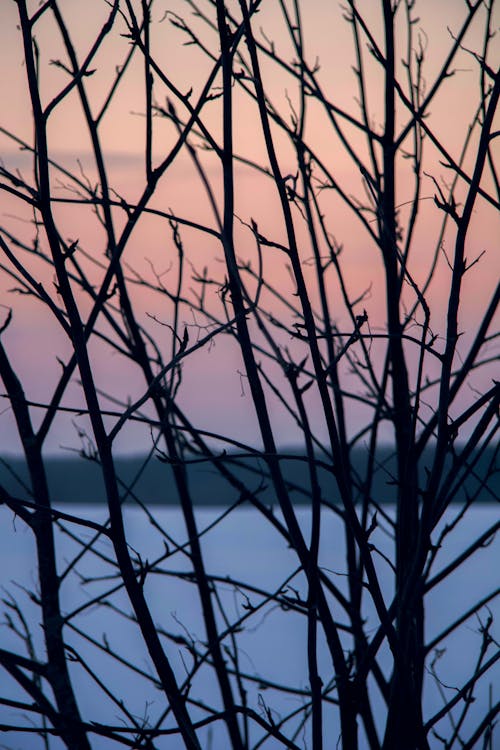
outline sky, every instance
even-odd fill
[[[184,367],[179,399],[188,414],[203,428],[255,443],[257,428],[238,347],[226,335],[192,356]],[[60,375],[60,362],[71,354],[68,339],[46,309],[25,295],[8,294],[13,279],[0,269],[1,312],[14,308],[14,319],[2,338],[30,401],[47,403]],[[143,59],[136,53],[98,130],[111,183],[119,195],[133,204],[144,190],[145,107]],[[329,99],[356,118],[360,114],[352,34],[340,4],[312,0],[302,5],[305,57],[311,66],[319,59],[318,80]],[[32,145],[33,127],[16,3],[3,1],[0,6],[0,97],[4,104],[0,118],[0,156],[6,167],[32,183],[31,158],[5,131]],[[195,44],[186,45],[180,17],[184,18],[208,51],[217,55],[217,39],[208,25],[193,15],[189,3],[158,1],[152,5],[151,48],[154,59],[181,93],[192,89],[190,101],[195,103],[213,64]],[[341,259],[350,294],[355,297],[370,289],[357,311],[367,310],[372,331],[382,330],[386,320],[380,252],[349,208],[332,191],[322,191],[321,200],[329,231],[343,247]],[[496,210],[482,201],[476,204],[466,247],[469,261],[485,253],[465,277],[460,322],[464,352],[498,278],[498,240],[500,224]],[[257,220],[260,232],[279,244],[286,238],[273,181],[244,165],[236,165],[235,235],[238,255],[257,263],[253,237],[246,224]],[[478,97],[478,67],[465,49],[458,57],[454,72],[432,104],[428,122],[454,159],[458,159]],[[91,185],[97,180],[89,137],[75,90],[54,109],[48,121],[49,148],[54,160]],[[129,274],[175,286],[177,254],[166,219],[149,216],[134,230],[123,256]],[[149,206],[216,228],[210,201],[190,156],[184,149],[160,182]],[[411,271],[418,284],[426,278],[440,232],[442,215],[433,202],[437,184],[447,186],[452,177],[430,142],[426,142],[419,216],[411,259]],[[420,0],[415,9],[414,42],[426,48],[424,76],[429,91],[465,12],[466,2]],[[321,108],[312,100],[307,105],[306,138],[348,196],[365,202],[367,193],[360,175]],[[93,282],[98,285],[105,256],[105,235],[93,210],[62,202],[53,205],[60,233],[69,242],[76,240],[95,261],[82,260]],[[56,61],[68,62],[53,16],[47,12],[36,25],[41,99],[46,106],[68,82],[67,73]],[[95,72],[84,80],[95,117],[131,45],[121,15],[90,67]],[[119,353],[110,354],[99,341],[90,348],[97,385],[118,400],[136,399],[143,393],[143,382]],[[102,0],[62,0],[59,4],[80,61],[84,59],[110,10]],[[234,86],[234,150],[243,157],[267,165],[263,138],[255,105]],[[172,305],[145,285],[130,284],[138,320],[154,334],[165,357],[171,344]],[[197,285],[193,278],[205,266],[223,282],[220,244],[209,235],[186,228],[181,231],[186,253],[185,294]],[[443,335],[450,275],[446,260],[453,249],[454,232],[451,227],[443,237],[435,277],[427,295],[433,312],[431,326],[438,336]],[[265,55],[261,55],[263,78],[273,104],[289,122],[300,104],[296,83]],[[273,40],[276,52],[291,61],[293,54],[278,0],[265,0],[253,26],[259,41]],[[54,452],[78,447],[88,425],[82,415],[60,415],[47,439],[46,450]],[[20,202],[2,190],[0,225],[29,243],[33,236],[32,216]],[[367,77],[367,102],[371,121],[379,131],[383,124],[383,94],[380,67],[365,49],[363,58]],[[269,247],[264,260],[265,275],[286,298],[293,301],[294,288],[284,254]],[[159,164],[176,141],[176,130],[162,117],[153,118],[153,165]],[[413,189],[411,160],[399,159],[397,179],[401,224],[407,224]],[[279,442],[290,444],[298,438],[293,422],[273,396],[268,399]],[[117,438],[117,452],[143,452],[152,440],[147,428],[133,427]],[[224,203],[220,163],[212,154],[198,150],[220,212]],[[306,276],[314,303],[318,296],[312,275],[310,241],[298,211],[294,216]],[[11,411],[5,402],[0,408],[0,452],[18,451]],[[203,109],[203,122],[218,143],[221,139],[221,99],[215,98]],[[180,315],[193,343],[210,330],[196,311],[185,305]],[[379,3],[366,1],[357,5],[379,44],[383,43]],[[282,174],[294,174],[296,168],[291,145],[275,133]],[[21,256],[54,296],[52,270],[39,258]],[[52,173],[54,198],[76,198],[75,185],[54,169]],[[333,315],[341,331],[350,323],[334,281],[331,287]],[[463,46],[480,49],[485,17],[481,9]],[[400,3],[396,52],[399,61],[406,53],[405,3]],[[491,371],[475,374],[461,407],[491,382]],[[160,108],[175,96],[155,74],[154,99]],[[361,427],[367,415],[355,400],[348,411],[352,433]],[[367,148],[353,129],[345,125],[346,139],[368,164]],[[76,374],[63,403],[70,408],[82,406]],[[319,434],[323,431],[320,405],[312,393],[308,403]],[[220,310],[220,284],[207,288],[208,307]],[[470,171],[478,136],[474,132],[465,168]],[[285,313],[271,296],[267,301],[274,315]],[[114,213],[118,233],[124,224],[123,210]],[[78,299],[84,318],[90,307],[81,294]],[[214,23],[209,2],[198,5]],[[398,109],[398,126],[408,119],[402,108]],[[398,77],[404,82],[405,68],[398,61]],[[34,408],[32,417],[38,422],[44,409]],[[498,28],[498,2],[491,28]],[[182,105],[175,102],[180,117],[187,116]],[[30,13],[36,12],[39,3],[29,3]],[[483,185],[492,187],[486,171]],[[498,54],[498,39],[491,42]],[[285,338],[282,346],[295,346]],[[429,362],[429,376],[436,374]]]

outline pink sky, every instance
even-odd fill
[[[253,442],[255,438],[255,421],[237,348],[225,338],[185,367],[182,401],[203,427],[224,431]],[[32,400],[47,401],[60,371],[56,356],[68,357],[69,345],[46,311],[28,299],[3,295],[13,282],[0,276],[2,304],[15,307],[14,322],[4,336],[5,344]],[[112,182],[123,197],[134,203],[144,186],[144,95],[142,62],[138,56],[127,75],[127,81],[102,124],[100,135]],[[311,64],[318,54],[321,62],[320,82],[334,102],[358,117],[351,36],[337,4],[311,0],[303,5],[306,56]],[[372,284],[372,293],[363,303],[374,331],[386,322],[379,250],[337,196],[323,195],[329,229],[344,248],[342,260],[350,291],[355,297]],[[467,247],[469,261],[484,251],[483,259],[465,277],[461,320],[464,348],[497,281],[500,223],[495,208],[477,201]],[[16,3],[3,2],[0,7],[0,95],[4,103],[0,125],[31,144],[33,136],[20,34],[16,27]],[[153,4],[152,50],[182,92],[193,86],[192,102],[196,99],[211,67],[198,49],[182,45],[181,33],[166,20],[159,24],[167,9],[189,17],[189,9],[180,0]],[[477,97],[477,65],[463,52],[454,66],[459,69],[432,105],[429,123],[457,159]],[[214,227],[212,211],[189,157],[184,153],[164,177],[150,205]],[[260,232],[278,242],[285,239],[276,192],[271,182],[243,167],[236,168],[236,214],[245,221],[258,220]],[[90,145],[75,93],[52,114],[49,129],[49,145],[55,158],[76,171],[79,158],[91,180],[94,174]],[[346,192],[364,198],[361,178],[317,106],[310,104],[306,136]],[[427,79],[429,88],[451,42],[447,26],[456,30],[464,13],[461,2],[422,0],[417,6],[428,47]],[[135,269],[152,279],[150,262],[159,273],[169,268],[175,256],[165,220],[152,218],[142,223],[132,237],[123,259]],[[425,278],[443,216],[431,200],[436,190],[430,178],[424,178],[419,220],[410,267],[417,283]],[[99,0],[59,3],[82,61],[110,8]],[[48,12],[35,31],[41,54],[41,90],[45,104],[68,82],[65,73],[48,62],[63,55],[60,38]],[[111,357],[98,346],[91,353],[98,383],[122,398],[140,396],[142,383],[118,354]],[[91,211],[59,206],[55,210],[63,238],[75,239],[98,259],[103,259],[104,235]],[[235,89],[235,149],[244,156],[265,161],[263,141],[255,107]],[[113,32],[95,61],[96,72],[86,83],[95,113],[127,49],[127,40]],[[445,332],[444,314],[450,274],[443,253],[429,296],[433,311],[431,326],[437,334]],[[268,90],[281,111],[288,114],[287,97],[298,107],[297,89],[272,64],[264,62],[263,72]],[[221,248],[190,230],[183,230],[183,238],[195,267],[221,268],[213,260],[222,257]],[[264,0],[255,28],[262,27],[288,57],[291,51],[283,32],[278,3]],[[148,313],[168,322],[171,311],[166,303],[143,288],[134,289],[134,301],[140,322],[148,322]],[[294,293],[282,253],[269,249],[265,259],[265,274],[284,294]],[[2,195],[2,225],[28,239],[32,231],[14,198]],[[398,197],[403,225],[412,195],[411,164],[401,159],[398,176]],[[8,168],[19,168],[29,180],[29,161],[6,136],[0,134],[0,153]],[[175,141],[173,131],[161,119],[154,119],[154,159],[158,164]],[[49,450],[79,443],[69,419],[59,419],[46,444]],[[383,114],[379,74],[370,78],[369,105],[373,122],[382,124]],[[223,205],[220,166],[213,156],[202,154],[220,209]],[[426,144],[426,168],[438,181],[451,179],[431,144]],[[0,412],[0,452],[12,449],[13,424],[8,408]],[[124,436],[116,445],[122,450],[141,450],[149,444],[147,429]],[[239,256],[255,258],[253,236],[237,222],[236,237]],[[271,402],[281,442],[296,440],[288,418]],[[204,122],[220,142],[220,105],[217,100],[207,107]],[[379,3],[369,1],[358,5],[380,39]],[[294,170],[290,146],[278,139],[283,174]],[[306,263],[312,253],[300,217],[296,214],[297,233]],[[482,28],[480,15],[467,40],[468,47],[478,46]],[[197,318],[185,307],[182,318],[195,340]],[[349,323],[344,307],[334,302],[333,315],[340,327]],[[71,385],[65,403],[79,406],[78,387]],[[35,262],[33,267],[50,288],[51,273]],[[491,379],[491,372],[472,379],[478,391]],[[362,413],[355,405],[352,410],[353,431],[361,424]],[[157,81],[154,96],[164,105],[166,89]],[[167,334],[156,324],[154,330],[167,353]],[[450,229],[444,239],[444,250],[452,252],[454,232]],[[215,37],[203,30],[203,39],[216,51]],[[404,54],[406,41],[402,35],[397,40],[399,57]],[[365,157],[365,145],[356,143],[353,131],[346,132]],[[69,195],[54,183],[54,195]],[[211,304],[220,304],[215,289]],[[311,279],[311,297],[317,296]],[[333,284],[332,299],[339,292]],[[491,184],[485,172],[485,188]],[[96,283],[101,272],[94,270]]]

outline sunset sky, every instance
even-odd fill
[[[194,356],[185,366],[180,401],[202,427],[255,443],[256,425],[237,347],[226,336]],[[6,295],[15,284],[0,268],[0,313],[2,322],[11,306],[14,320],[2,339],[30,400],[47,404],[61,371],[56,357],[66,360],[71,350],[64,333],[41,304],[23,295]],[[99,129],[111,186],[130,203],[137,202],[145,186],[144,62],[137,52]],[[302,4],[305,56],[311,68],[319,58],[318,80],[330,101],[356,118],[360,117],[352,33],[339,3],[311,0]],[[2,101],[0,151],[3,165],[33,184],[31,158],[5,131],[33,145],[33,124],[16,2],[0,3],[0,92]],[[218,54],[217,35],[193,14],[188,2],[159,0],[152,5],[151,48],[153,57],[181,93],[193,89],[190,102],[196,102],[213,64],[198,47],[184,44],[186,37],[173,21],[183,16],[211,52]],[[355,298],[371,285],[371,291],[361,305],[368,313],[372,331],[380,330],[386,321],[380,252],[352,212],[331,192],[321,196],[329,231],[344,248],[341,258],[350,293]],[[494,206],[477,201],[465,252],[469,261],[485,252],[480,261],[466,274],[460,322],[465,350],[497,283],[500,222]],[[427,123],[455,160],[459,158],[470,121],[478,105],[478,65],[469,53],[462,51],[453,66],[455,72],[432,103]],[[91,144],[75,90],[51,114],[48,129],[49,147],[53,160],[92,184],[97,179]],[[185,148],[163,177],[149,205],[216,229],[207,193]],[[421,0],[416,5],[415,44],[420,39],[426,50],[424,75],[428,92],[465,14],[466,2]],[[433,200],[436,190],[432,177],[445,187],[453,177],[439,162],[444,159],[427,140],[419,216],[410,263],[414,279],[422,284],[434,253],[443,217]],[[149,216],[134,230],[123,257],[128,268],[153,281],[155,271],[174,285],[177,258],[166,219]],[[309,101],[305,138],[348,195],[367,201],[362,177],[319,105]],[[243,221],[257,220],[260,232],[278,242],[286,240],[273,181],[240,164],[236,168],[236,215]],[[90,67],[96,71],[84,80],[95,117],[130,47],[123,18],[119,17]],[[40,87],[44,106],[68,83],[68,74],[51,60],[68,61],[53,17],[48,11],[36,26],[35,36],[40,52]],[[59,203],[53,208],[62,237],[104,262],[105,234],[91,208]],[[59,5],[81,63],[109,14],[109,6],[101,0],[61,0]],[[141,396],[143,383],[118,353],[110,355],[101,344],[90,348],[98,387],[124,401]],[[268,167],[256,105],[234,87],[234,152]],[[133,299],[139,321],[153,331],[164,354],[168,351],[169,330],[151,318],[170,324],[172,307],[145,287],[134,286]],[[188,275],[206,266],[223,281],[221,246],[213,237],[182,229],[190,271],[186,273],[185,294],[191,285]],[[450,275],[445,254],[452,252],[455,233],[451,226],[445,235],[434,281],[427,294],[432,310],[431,328],[438,336],[443,334]],[[263,77],[269,97],[288,122],[299,102],[297,83],[262,54]],[[264,0],[253,25],[257,40],[274,39],[276,51],[289,61],[293,56],[278,0]],[[20,201],[5,191],[0,194],[1,227],[29,244],[33,236],[32,216]],[[370,121],[381,130],[384,116],[381,68],[365,50]],[[80,445],[75,426],[88,429],[84,417],[62,416],[57,420],[45,446],[49,452]],[[291,300],[294,290],[282,253],[271,249],[265,258],[265,277]],[[153,118],[153,166],[158,165],[176,142],[176,129],[162,117]],[[399,159],[397,197],[403,227],[408,218],[413,191],[411,161]],[[19,450],[9,406],[4,398],[0,408],[0,453]],[[224,207],[220,164],[213,154],[198,150],[220,210]],[[116,449],[130,453],[147,449],[150,439],[148,429],[132,429],[117,440]],[[366,0],[357,6],[383,49],[380,3]],[[221,103],[217,98],[203,107],[202,120],[217,142],[221,143]],[[297,435],[289,418],[271,398],[270,402],[280,442],[292,444]],[[236,220],[237,255],[256,261],[252,233]],[[276,135],[282,175],[292,174],[297,170],[289,143]],[[463,44],[466,48],[481,49],[485,14],[480,10]],[[306,260],[311,256],[307,233],[297,214],[296,227],[313,299],[318,299]],[[206,333],[197,315],[185,306],[181,314],[193,341]],[[53,170],[53,197],[75,197],[74,185]],[[406,55],[405,3],[400,3],[396,58]],[[52,271],[37,258],[28,259],[32,273],[51,289]],[[345,125],[346,137],[368,165],[368,149],[354,128]],[[155,74],[154,99],[162,108],[175,97]],[[63,403],[77,408],[82,405],[76,374]],[[341,302],[334,304],[334,316],[341,330],[351,323]],[[491,370],[473,376],[473,387],[479,392],[491,381]],[[363,410],[354,402],[350,416],[353,432],[362,425]],[[478,137],[475,131],[464,167],[470,174]],[[219,289],[209,288],[208,305],[220,305]],[[125,225],[123,210],[115,209],[116,233]],[[212,20],[216,18],[209,2],[200,1],[200,6]],[[97,284],[103,271],[89,264],[89,273]],[[493,39],[490,60],[498,59],[499,42]],[[398,127],[409,119],[401,106],[398,112]],[[311,398],[312,415],[320,421],[319,406]],[[498,5],[490,27],[498,28],[500,17]],[[398,64],[398,75],[406,88],[404,65]],[[187,118],[185,107],[175,101],[179,117]],[[483,185],[489,190],[493,182],[485,169]],[[89,313],[88,301],[81,300],[82,315]],[[236,15],[239,3],[227,4]],[[30,11],[35,12],[39,2],[31,2]],[[140,2],[132,3],[140,13]]]

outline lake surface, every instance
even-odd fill
[[[197,508],[196,516],[200,529],[211,529],[202,537],[204,560],[209,573],[277,592],[296,566],[296,558],[277,531],[253,509],[242,507],[222,519],[222,508]],[[245,631],[238,636],[242,670],[252,677],[259,675],[271,681],[286,682],[293,687],[307,689],[309,684],[306,657],[306,622],[305,617],[271,604],[247,620]],[[497,539],[479,551],[462,569],[427,595],[426,630],[428,640],[481,597],[498,587],[499,546]],[[190,570],[184,554],[177,551],[162,564],[162,572],[147,578],[146,591],[156,622],[171,633],[201,644],[205,636],[194,584],[171,575],[176,571]],[[38,611],[24,591],[36,589],[36,569],[31,533],[4,508],[0,507],[0,581],[5,597],[16,597],[32,628],[35,648],[42,654]],[[88,665],[118,696],[128,701],[135,716],[153,721],[160,716],[165,706],[161,695],[148,679],[114,664],[103,652],[95,649],[75,631],[68,631],[68,642]],[[474,667],[480,643],[479,620],[473,616],[450,639],[435,665],[444,688],[428,675],[424,699],[426,717],[433,715],[442,705],[441,688],[449,699]],[[133,624],[112,608],[119,607],[131,611],[121,591],[107,595],[107,608],[89,607],[73,620],[79,629],[101,642],[105,631],[113,648],[147,674],[151,671],[149,661]],[[87,553],[76,567],[81,577],[69,573],[62,588],[63,609],[67,614],[115,584],[107,577],[114,575],[113,552],[107,540],[96,545],[102,557]],[[448,538],[450,543],[439,552],[435,567],[436,573],[499,517],[496,506],[478,504]],[[83,716],[88,720],[120,722],[120,709],[98,691],[82,664],[71,665]],[[345,591],[345,551],[342,529],[334,513],[323,513],[320,562],[333,576],[336,584]],[[138,508],[128,507],[125,513],[129,544],[142,559],[151,561],[165,553],[164,538],[154,530],[148,517]],[[302,705],[300,694],[282,694],[262,686],[257,679],[248,681],[248,704],[261,714],[268,706],[277,720]],[[231,619],[242,614],[246,603],[257,604],[259,597],[226,581],[218,584],[222,604]],[[496,667],[476,694],[465,728],[473,728],[492,698],[498,700],[500,670]],[[176,508],[154,507],[154,516],[170,539],[181,545],[187,540],[181,515]],[[210,671],[201,668],[193,681],[191,695],[202,701],[213,699],[214,687]],[[19,733],[2,735],[1,746],[21,750],[42,750],[42,740]],[[75,504],[64,508],[73,514],[102,523],[106,518],[105,507],[93,504]],[[168,640],[166,650],[180,680],[190,659],[180,644]],[[224,733],[216,728],[199,730],[203,749],[225,750],[227,743]],[[80,547],[66,535],[59,534],[59,571],[71,562]],[[325,711],[325,734],[327,745],[335,748],[338,736],[336,717]],[[385,596],[391,595],[391,572],[388,564],[380,555],[376,560]],[[500,640],[500,607],[497,598],[480,612],[483,623],[490,611],[497,623],[492,632]],[[331,677],[331,663],[324,644],[320,643],[320,670],[325,684]],[[290,595],[301,595],[306,590],[301,574],[284,584]],[[2,646],[22,650],[18,639],[4,626],[0,631]],[[306,537],[310,526],[310,510],[304,507],[296,511]],[[376,544],[388,555],[392,556],[390,540],[380,527]],[[158,747],[173,750],[183,747],[176,737],[157,740]],[[5,674],[1,676],[2,694],[24,700],[23,692],[8,689]],[[368,632],[377,625],[373,610],[368,601],[365,611]],[[14,717],[10,708],[0,706],[0,723],[12,721]],[[89,540],[92,532],[81,527],[72,526],[80,540]],[[111,747],[105,739],[95,739],[92,746],[99,750]],[[388,669],[388,653],[381,652],[382,667]],[[440,724],[439,730],[449,736],[451,725]],[[193,715],[200,718],[207,714],[193,708]],[[276,742],[268,741],[263,748],[277,748]],[[297,745],[306,747],[304,738],[297,736]],[[56,740],[50,747],[62,747]]]

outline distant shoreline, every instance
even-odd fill
[[[45,461],[51,494],[54,504],[103,504],[106,500],[100,469],[97,463],[78,457],[47,457]],[[177,506],[179,502],[171,466],[155,458],[151,459],[145,470],[140,473],[145,457],[135,456],[116,457],[116,467],[123,489],[133,483],[133,492],[147,505]],[[200,507],[217,506],[226,507],[238,500],[239,493],[220,477],[209,461],[189,464],[187,469],[189,483],[195,505]],[[262,459],[248,458],[241,459],[235,468],[235,455],[229,453],[222,458],[237,476],[250,490],[255,491],[267,484],[267,489],[259,492],[259,497],[266,505],[276,501],[270,488],[270,481],[265,479]],[[281,460],[285,479],[289,485],[293,502],[298,505],[309,505],[306,490],[308,483],[307,464],[302,453],[286,450],[286,457]],[[0,484],[9,494],[29,500],[29,492],[22,484],[29,486],[27,467],[24,460],[18,457],[4,456],[0,458]],[[378,472],[373,483],[372,496],[381,504],[393,503],[396,498],[396,488],[391,480],[391,446],[380,449],[377,455]],[[326,468],[320,467],[318,471],[323,498],[328,502],[335,503],[339,500],[335,479]],[[478,489],[480,478],[485,476],[488,467],[494,456],[494,449],[488,449],[478,462],[476,469],[477,478],[467,480],[467,492],[472,493]],[[475,501],[488,504],[498,501],[500,494],[500,472],[497,471]],[[367,455],[366,450],[358,449],[352,453],[353,468],[362,474]],[[422,471],[429,468],[432,456],[429,450],[421,462]]]

